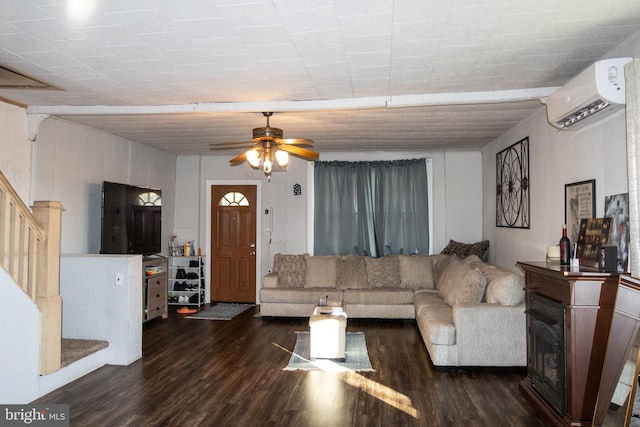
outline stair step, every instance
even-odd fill
[[[104,348],[108,347],[109,343],[107,341],[63,338],[61,345],[61,367],[67,366],[74,362],[90,355]]]

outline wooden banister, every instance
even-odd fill
[[[60,202],[47,201],[34,203],[33,212],[22,201],[4,175],[0,171],[0,267],[4,268],[25,293],[37,304],[40,312],[40,374],[44,375],[59,370],[60,364],[62,304],[59,291],[60,235],[62,206]]]

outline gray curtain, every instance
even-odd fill
[[[426,164],[425,159],[390,161],[354,162],[335,161],[315,162],[314,177],[315,208],[314,213],[314,255],[336,254],[343,255],[351,253],[376,257],[394,254],[429,254],[428,200]]]

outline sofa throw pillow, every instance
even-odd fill
[[[278,279],[278,287],[303,287],[305,279],[306,267],[304,255],[275,254],[274,259],[274,272],[277,273]]]
[[[336,256],[331,255],[327,256],[315,256],[305,255],[305,267],[306,265],[304,286],[305,288],[318,287],[336,287]]]
[[[370,288],[377,288],[398,287],[400,284],[400,267],[398,255],[391,255],[377,258],[365,257],[367,277],[367,280]]]
[[[424,255],[413,255],[409,256],[405,255],[399,255],[400,271],[400,288],[407,288],[415,289],[420,288],[434,288],[433,272],[431,259],[430,256]]]
[[[476,255],[481,259],[486,261],[488,253],[489,245],[489,241],[487,240],[470,244],[461,243],[453,240],[450,240],[448,245],[440,252],[443,254],[452,255],[456,255],[461,258],[465,258],[471,255]]]
[[[336,289],[366,289],[368,286],[366,272],[365,259],[360,256],[346,256],[336,259]]]
[[[460,275],[456,284],[452,286],[445,298],[445,302],[452,306],[459,304],[480,303],[484,295],[486,286],[486,279],[479,268],[465,268],[466,272]]]
[[[508,306],[514,306],[522,303],[525,297],[524,286],[521,277],[514,273],[509,271],[505,271],[495,267],[490,269],[485,270],[484,274],[487,279],[486,300],[487,303],[497,303]]]
[[[436,283],[439,296],[445,299],[450,290],[456,283],[462,271],[464,266],[461,260],[455,256],[449,256],[447,260],[441,260],[438,266],[441,270],[439,278]]]
[[[446,269],[449,264],[454,260],[459,260],[455,255],[447,255],[439,254],[431,256],[432,262],[433,276],[436,288],[440,289],[442,275]]]

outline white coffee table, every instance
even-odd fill
[[[309,319],[310,333],[310,356],[311,360],[318,359],[330,359],[344,361],[345,357],[346,333],[346,325],[347,315],[344,311],[341,303],[330,303],[326,306],[315,306],[312,314]]]

